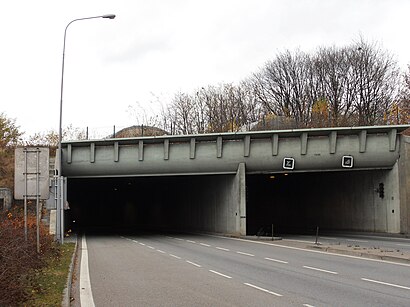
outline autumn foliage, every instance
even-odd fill
[[[30,277],[46,265],[48,257],[58,257],[52,238],[48,233],[46,228],[40,224],[40,253],[37,253],[36,236],[36,220],[33,206],[29,207],[27,220],[28,230],[28,237],[25,241],[24,230],[24,218],[21,206],[15,207],[10,211],[4,212],[0,212],[0,306],[23,306],[25,301],[30,298],[31,293],[39,290],[38,289],[28,288],[30,281]]]

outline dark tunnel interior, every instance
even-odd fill
[[[198,201],[198,197],[205,198],[200,205],[204,206],[208,200],[213,201],[211,196],[223,175],[209,175],[205,176],[134,177],[102,178],[69,178],[68,183],[68,198],[70,209],[66,211],[65,223],[66,229],[100,228],[111,231],[142,229],[160,231],[164,230],[195,231],[195,226],[185,214],[182,203],[189,207]],[[260,233],[271,233],[272,225],[275,234],[292,233],[313,233],[317,226],[329,230],[343,230],[360,227],[361,217],[366,209],[357,209],[357,200],[352,199],[350,191],[370,176],[364,172],[357,173],[349,172],[303,173],[250,175],[246,175],[246,221],[247,235],[254,235]],[[214,182],[214,187],[209,183]]]

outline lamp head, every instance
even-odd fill
[[[105,14],[107,15],[103,15],[102,18],[114,19],[116,16],[115,14]]]

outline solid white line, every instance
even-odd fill
[[[190,240],[186,240],[187,242],[195,244],[197,242]]]
[[[216,247],[216,249],[226,251],[231,251],[229,249],[220,247]]]
[[[410,290],[410,287],[403,286],[395,284],[379,281],[369,279],[365,278],[361,278],[361,280],[375,283],[379,284],[386,285],[399,288],[403,289]]]
[[[243,255],[254,257],[255,255],[252,254],[239,251],[236,251],[236,253]]]
[[[213,270],[208,270],[213,273],[229,279],[233,278],[229,276]]]
[[[332,274],[336,274],[334,275],[338,274],[337,272],[326,270],[318,268],[307,266],[303,266],[304,268],[313,270],[327,273]]]
[[[199,244],[206,247],[210,247],[211,245],[203,243],[201,243]]]
[[[401,246],[410,247],[410,244],[402,244],[396,243],[396,245]]]
[[[81,306],[88,306],[93,307],[95,306],[93,298],[91,286],[89,273],[88,258],[88,253],[85,235],[83,235],[82,238],[82,251],[81,255],[80,278],[80,302]]]
[[[195,263],[190,261],[186,260],[186,262],[197,267],[201,267],[201,265]]]
[[[165,254],[165,252],[161,250],[157,249],[158,252]]]
[[[262,291],[268,293],[279,297],[283,296],[283,295],[273,292],[263,288],[257,286],[249,283],[243,283],[246,285],[251,287]]]
[[[275,262],[287,264],[289,263],[286,261],[284,261],[276,259],[266,257],[265,259],[264,257],[264,259]]]
[[[169,254],[170,256],[176,258],[177,259],[181,259],[181,257],[171,254]]]

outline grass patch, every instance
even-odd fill
[[[23,305],[28,306],[61,306],[63,296],[63,292],[66,286],[67,278],[72,257],[75,247],[75,243],[66,243],[63,245],[57,246],[58,252],[48,258],[47,261],[46,266],[39,270],[35,270],[29,273],[27,277],[28,287],[27,285],[27,290],[31,298]]]

